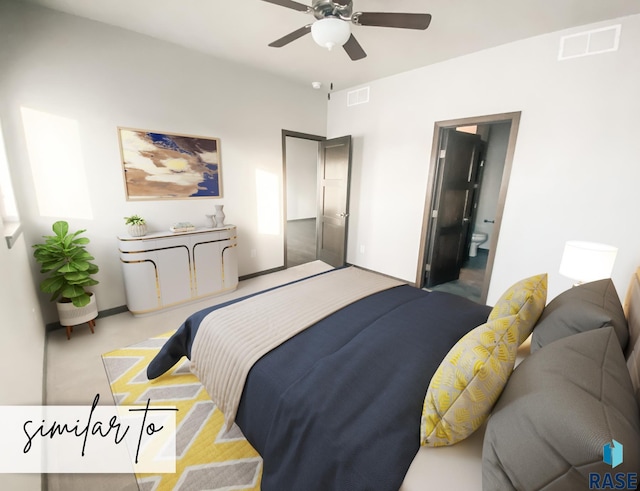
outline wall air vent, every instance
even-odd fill
[[[348,107],[360,104],[369,103],[369,93],[370,91],[368,86],[366,87],[355,90],[347,92],[347,105]]]
[[[558,60],[563,60],[614,51],[618,49],[621,30],[620,24],[561,37]]]

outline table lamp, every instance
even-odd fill
[[[610,245],[583,241],[567,241],[565,247],[559,270],[560,274],[576,281],[575,286],[580,284],[610,277],[615,260],[618,248]]]

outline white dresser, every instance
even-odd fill
[[[135,315],[139,315],[149,313],[206,297],[217,295],[236,289],[238,283],[237,262],[237,239],[236,228],[233,224],[217,228],[199,228],[193,231],[173,233],[169,232],[152,233],[141,237],[134,237],[126,235],[118,237],[120,256],[125,285],[128,309]]]

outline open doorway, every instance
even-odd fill
[[[430,289],[454,293],[482,303],[486,302],[509,178],[519,121],[520,112],[494,115],[439,122],[435,124],[432,155],[424,218],[416,285]]]
[[[329,139],[319,136],[282,130],[284,191],[284,252],[286,268],[318,259],[335,267],[340,267],[345,264],[347,247],[351,165],[351,135]]]
[[[325,137],[283,130],[282,134],[283,156],[283,172],[285,185],[284,204],[284,225],[285,235],[284,246],[285,268],[292,267],[312,261],[317,259],[316,245],[317,239],[317,193],[319,144]]]

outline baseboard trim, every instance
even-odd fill
[[[307,218],[301,218],[291,219],[287,219],[287,222],[291,222],[310,221],[315,221],[316,219],[316,217],[311,217]]]
[[[239,277],[239,281],[241,281],[268,274],[272,273],[286,269],[285,266],[281,266],[279,267],[278,267],[262,271],[245,275]]]
[[[411,286],[415,286],[415,285],[408,281],[403,279],[386,274],[370,269],[366,268],[356,265],[348,263],[345,263],[346,266],[352,266],[359,269],[370,272],[378,274],[394,280],[396,280],[410,285]]]

